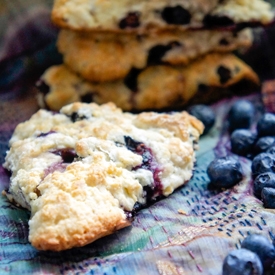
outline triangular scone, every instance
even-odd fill
[[[10,187],[6,194],[18,204],[30,210],[31,216],[29,223],[29,240],[36,249],[58,251],[88,244],[99,238],[131,224],[132,214],[156,198],[170,195],[174,190],[185,183],[191,178],[194,165],[196,148],[199,137],[203,130],[202,123],[184,111],[166,114],[161,114],[152,112],[136,114],[124,113],[112,103],[105,104],[100,106],[96,104],[75,103],[64,107],[57,113],[44,110],[40,110],[27,121],[18,125],[10,141],[10,149],[7,154],[4,166],[12,173]]]

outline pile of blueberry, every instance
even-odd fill
[[[242,100],[236,102],[232,107],[229,113],[229,120],[230,129],[232,132],[230,137],[231,145],[231,151],[235,154],[249,158],[252,160],[251,170],[254,183],[254,192],[255,196],[262,200],[266,208],[275,208],[275,150],[275,114],[269,113],[264,113],[256,123],[255,129],[251,131],[251,125],[255,116],[255,111],[253,105],[248,101]],[[242,124],[237,123],[238,116],[241,123]],[[246,106],[246,112],[244,107],[241,106]],[[233,109],[233,114],[230,113]],[[235,119],[234,123],[231,122]]]
[[[263,113],[257,119],[255,107],[250,101],[242,99],[235,102],[231,107],[228,113],[227,119],[232,155],[225,157],[217,158],[210,163],[207,170],[211,185],[217,188],[229,188],[241,181],[243,177],[243,173],[241,165],[236,155],[250,159],[252,161],[251,170],[253,180],[255,196],[262,200],[266,208],[275,208],[275,114],[269,113]],[[270,242],[265,236],[257,234],[252,234],[245,238],[241,244],[241,248],[231,251],[224,260],[223,265],[223,275],[260,275],[274,267],[275,261],[275,243]],[[202,121],[206,127],[206,134],[211,129],[215,122],[213,114],[210,107],[200,105],[199,107],[195,106],[192,107],[190,113]]]
[[[207,173],[210,179],[210,184],[217,188],[229,188],[241,181],[243,177],[243,173],[241,165],[235,155],[237,155],[248,158],[252,160],[251,170],[254,183],[254,192],[255,196],[262,200],[265,207],[270,208],[275,208],[275,114],[269,113],[264,113],[257,119],[254,105],[248,100],[242,99],[235,102],[231,107],[228,113],[227,119],[228,125],[228,130],[230,137],[231,151],[234,155],[215,159],[209,165],[207,169]],[[215,122],[215,115],[209,106],[202,105],[194,105],[188,111],[203,122],[205,126],[205,135],[211,129]]]
[[[228,254],[224,260],[222,270],[224,275],[262,275],[264,271],[270,270],[274,262],[275,258],[275,250],[274,245],[268,238],[263,235],[257,234],[251,234],[242,241],[240,249],[236,249],[232,251]]]

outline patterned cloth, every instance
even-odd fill
[[[197,166],[193,179],[169,198],[161,201],[139,213],[132,226],[85,247],[59,253],[41,252],[34,249],[28,242],[28,212],[11,204],[2,195],[0,199],[0,274],[116,274],[127,275],[144,274],[221,275],[221,267],[223,259],[229,251],[239,246],[239,241],[250,232],[257,231],[272,237],[275,233],[275,218],[273,213],[262,208],[262,203],[252,196],[252,183],[250,177],[250,162],[244,158],[240,159],[246,175],[242,184],[234,189],[222,192],[208,190],[208,178],[206,174],[206,167],[215,156],[229,154],[229,139],[224,122],[228,108],[236,98],[219,102],[213,106],[218,118],[216,126],[210,134],[201,139]],[[0,7],[0,162],[3,163],[9,139],[16,125],[30,117],[38,108],[33,87],[35,82],[45,69],[51,65],[61,63],[62,60],[55,47],[56,38],[58,30],[50,21],[51,0],[1,0]],[[258,72],[262,79],[275,78],[275,26],[271,25],[264,31],[257,29],[257,37],[254,47],[242,57]],[[4,169],[0,167],[0,192],[8,186],[9,176]],[[259,92],[250,98],[260,112],[262,106]]]

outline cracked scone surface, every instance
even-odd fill
[[[58,110],[65,105],[76,101],[101,103],[113,102],[119,107],[127,111],[138,110],[158,110],[166,108],[169,109],[184,106],[199,93],[198,99],[206,102],[217,95],[223,95],[223,89],[226,89],[244,81],[254,85],[259,85],[259,79],[255,72],[246,64],[241,60],[232,54],[211,53],[196,60],[186,66],[174,66],[162,65],[150,66],[142,70],[131,70],[124,80],[120,80],[111,82],[97,83],[90,82],[85,80],[70,70],[64,65],[59,65],[51,67],[42,75],[40,83],[38,86],[41,92],[39,94],[39,103],[42,107],[46,107],[53,110]],[[219,90],[212,92],[211,88]]]
[[[122,31],[129,30],[129,31],[146,32],[150,29],[161,29],[178,28],[182,29],[193,28],[221,27],[233,26],[240,23],[254,23],[267,24],[274,19],[274,14],[271,9],[271,5],[263,0],[197,0],[193,1],[185,0],[163,0],[159,1],[153,0],[149,1],[143,0],[139,1],[127,0],[116,1],[98,0],[55,0],[52,12],[52,20],[60,27],[78,30]]]
[[[253,38],[251,30],[248,28],[237,33],[229,31],[200,30],[192,31],[165,31],[143,35],[105,33],[83,32],[78,32],[64,29],[60,31],[58,38],[58,50],[62,54],[64,63],[73,71],[80,75],[87,80],[97,82],[112,81],[124,78],[129,73],[132,68],[142,69],[149,65],[165,64],[178,65],[186,65],[195,59],[210,52],[229,52],[238,49],[244,49],[252,46]]]
[[[199,137],[203,130],[202,123],[185,112],[178,112],[167,114],[160,114],[152,112],[136,114],[124,113],[112,103],[101,105],[93,104],[75,103],[63,107],[59,113],[55,113],[41,109],[27,121],[18,125],[10,141],[10,149],[7,154],[4,167],[12,172],[10,188],[6,193],[8,198],[31,211],[31,215],[29,223],[29,240],[36,249],[58,251],[88,244],[101,237],[112,233],[116,230],[130,225],[133,213],[157,198],[171,194],[174,190],[185,183],[191,178],[194,166],[196,149]]]

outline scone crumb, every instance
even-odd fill
[[[187,215],[187,214],[184,210],[180,209],[178,209],[178,213],[183,215]]]

